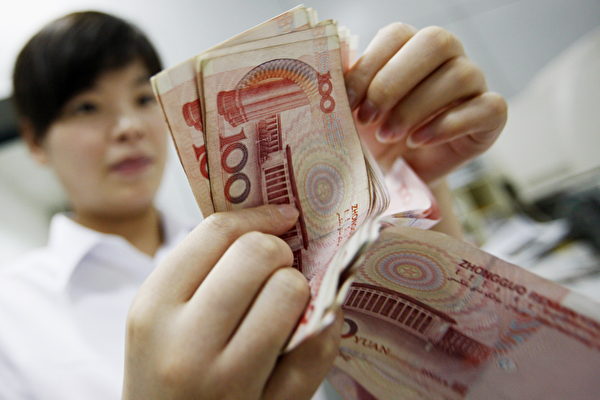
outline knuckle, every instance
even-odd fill
[[[138,297],[136,297],[129,308],[126,324],[126,329],[128,337],[132,340],[136,341],[140,340],[148,335],[154,325],[153,322],[153,313],[150,307]]]
[[[241,376],[233,373],[228,373],[228,371],[218,371],[221,373],[214,374],[210,380],[210,388],[211,396],[202,397],[202,398],[221,399],[240,399],[244,398],[244,389],[238,381],[237,376]],[[244,373],[243,369],[240,373]]]
[[[335,335],[337,336],[330,336],[326,342],[326,344],[323,351],[324,355],[328,361],[333,362],[339,353],[340,339],[340,335]]]
[[[227,238],[232,239],[236,237],[237,225],[231,216],[226,213],[222,213],[214,213],[207,217],[203,222],[204,226],[208,229],[209,232],[221,235]]]
[[[456,68],[455,78],[457,82],[460,86],[476,87],[480,87],[484,84],[484,80],[483,75],[481,71],[475,64],[470,61],[462,57],[456,60],[455,66]]]
[[[487,98],[487,105],[489,114],[491,114],[495,123],[493,129],[499,133],[506,123],[508,111],[508,106],[506,100],[500,95],[496,93],[487,93],[486,100]]]
[[[404,41],[413,36],[415,32],[415,28],[410,25],[404,23],[398,22],[393,23],[389,24],[379,30],[380,34],[384,35],[390,39],[396,41]]]
[[[391,104],[395,96],[395,86],[391,84],[384,78],[377,74],[369,86],[368,96],[372,103],[381,110],[386,110],[391,107],[390,102]]]
[[[346,72],[345,77],[346,85],[349,87],[355,88],[359,90],[363,90],[366,89],[369,83],[369,76],[366,72],[372,68],[368,57],[363,54],[357,59],[352,67]]]
[[[243,234],[238,240],[238,245],[243,247],[248,254],[252,254],[256,257],[271,260],[277,263],[280,263],[286,261],[291,258],[291,251],[285,242],[279,238],[269,234],[265,234],[257,231],[254,231]]]
[[[434,51],[447,51],[451,49],[455,46],[458,41],[454,35],[448,31],[438,26],[430,26],[423,29],[421,33],[427,43],[432,47]]]
[[[457,136],[461,134],[465,128],[465,122],[461,120],[458,118],[446,118],[446,120],[444,126],[444,130],[446,134],[450,137]]]
[[[331,333],[324,337],[320,344],[320,349],[319,354],[324,363],[328,363],[334,361],[339,352],[340,335],[336,333],[336,334]]]
[[[429,42],[437,44],[444,44],[448,40],[447,31],[439,26],[430,26],[423,28],[419,33]]]
[[[251,379],[252,375],[248,375],[248,365],[239,361],[239,359],[225,359],[220,356],[212,366],[212,370],[210,374],[210,379],[205,381],[210,382],[211,390],[214,395],[209,398],[220,399],[259,399],[260,388],[256,379]]]
[[[305,277],[298,271],[292,268],[281,268],[272,275],[270,279],[271,283],[276,286],[286,294],[286,298],[289,298],[292,303],[299,303],[309,299],[310,293],[309,285]]]
[[[488,105],[490,108],[492,113],[500,117],[504,120],[506,119],[508,112],[508,106],[506,100],[500,95],[496,93],[488,93]]]
[[[239,244],[243,246],[253,250],[257,253],[263,253],[266,255],[270,255],[277,251],[277,243],[273,240],[273,236],[256,231],[252,231],[244,234],[238,239]]]
[[[189,366],[185,360],[185,358],[180,355],[171,354],[173,355],[165,355],[162,360],[159,366],[158,365],[157,377],[160,382],[167,387],[178,388],[185,386],[187,376],[191,376]]]

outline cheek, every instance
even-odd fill
[[[159,156],[164,159],[166,155],[167,140],[167,136],[168,128],[165,123],[162,117],[153,119],[149,130],[150,134],[150,138],[157,152],[157,156]]]
[[[70,131],[63,131],[49,138],[48,149],[48,155],[51,166],[63,181],[68,180],[75,180],[79,182],[93,180],[95,175],[99,175],[101,171],[104,149],[104,145],[101,139],[97,133],[80,130]],[[68,186],[73,186],[73,182],[65,182]]]

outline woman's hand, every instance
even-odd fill
[[[345,78],[351,107],[357,110],[355,114],[361,136],[384,170],[388,169],[398,157],[403,157],[426,183],[431,183],[443,177],[458,166],[488,149],[503,129],[507,116],[507,107],[503,98],[496,93],[488,92],[483,73],[465,55],[462,44],[453,34],[439,27],[429,27],[418,31],[410,25],[395,23],[380,30],[361,57],[346,74]]]
[[[342,320],[339,315],[334,325],[289,353],[280,354],[300,318],[309,298],[309,288],[306,280],[297,270],[290,268],[293,258],[289,246],[277,236],[291,229],[299,214],[291,205],[280,206],[268,206],[227,213],[218,213],[209,217],[190,234],[149,277],[136,296],[129,313],[127,329],[124,399],[308,399],[324,378],[337,354]]]

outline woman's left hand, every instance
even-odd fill
[[[443,177],[460,165],[487,150],[502,131],[507,117],[507,104],[500,95],[488,91],[483,72],[466,57],[461,43],[453,34],[439,27],[429,27],[418,31],[410,25],[396,23],[387,26],[379,31],[361,58],[350,68],[345,77],[349,100],[358,122],[359,133],[383,169],[388,169],[398,157],[403,157],[426,183],[431,183]]]

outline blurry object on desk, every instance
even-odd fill
[[[566,218],[543,222],[537,222],[524,215],[516,215],[503,223],[481,248],[486,251],[509,262],[519,265],[547,279],[557,282],[596,300],[600,300],[600,253],[589,242],[581,240],[575,240],[572,236],[571,222]]]
[[[572,178],[557,192],[529,203],[522,200],[515,191],[511,193],[517,214],[509,219],[496,229],[484,245],[483,249],[503,259],[529,269],[540,276],[560,283],[593,299],[600,300],[600,175],[596,169],[585,174]]]
[[[573,238],[585,240],[596,249],[600,253],[600,174],[598,174],[595,187],[585,189],[573,192],[567,192],[562,196],[557,207],[557,214],[567,219],[570,224],[570,233]]]
[[[483,222],[475,232],[476,242],[483,245],[483,249],[501,258],[524,267],[541,276],[564,284],[573,289],[596,299],[600,299],[600,159],[597,154],[600,147],[600,73],[600,27],[583,37],[548,64],[519,95],[509,101],[509,119],[504,133],[485,158],[487,170],[494,170],[493,175],[484,169],[481,176],[495,176],[485,180],[497,182],[495,192],[504,195],[489,202],[497,208],[508,200],[515,215],[504,221],[497,219],[479,219]],[[472,210],[466,220],[467,225],[474,221]],[[472,187],[477,180],[472,180],[466,187]],[[462,195],[455,190],[459,203]]]
[[[474,160],[450,175],[448,181],[454,195],[455,212],[462,222],[465,235],[467,240],[479,245],[486,241],[498,225],[515,213],[515,206],[510,195],[506,192],[503,178],[496,172],[492,170],[485,159],[479,158]]]
[[[566,221],[561,219],[547,222],[537,222],[523,215],[516,215],[511,218],[506,220],[494,233],[494,234],[481,248],[509,262],[531,269],[535,267],[540,258],[552,251],[555,248],[567,237],[569,229]]]
[[[600,148],[600,115],[598,108],[600,99],[600,28],[596,28],[574,43],[545,67],[519,95],[509,101],[509,117],[504,133],[488,154],[515,186],[521,198],[526,202],[531,202],[561,191],[570,186],[573,179],[600,170],[600,158],[597,153]]]

